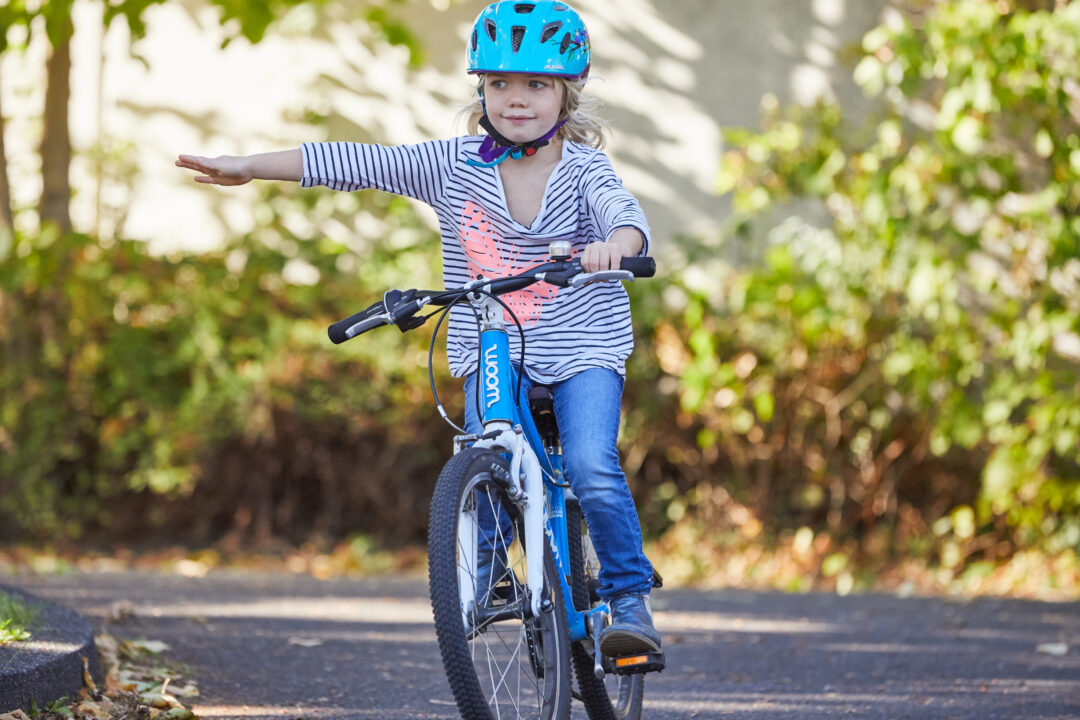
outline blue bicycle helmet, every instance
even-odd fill
[[[480,13],[474,25],[467,49],[468,73],[473,74],[492,72],[539,74],[575,79],[583,78],[588,75],[591,57],[588,33],[578,13],[564,3],[552,0],[538,0],[532,3],[521,0],[501,0],[491,4]]]

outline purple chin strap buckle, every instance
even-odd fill
[[[563,120],[556,124],[549,132],[537,139],[524,143],[514,143],[503,136],[493,126],[488,116],[484,115],[479,122],[488,135],[482,142],[478,152],[481,162],[466,160],[467,164],[477,167],[494,167],[508,158],[518,159],[534,155],[538,149],[548,144],[558,131],[567,121]]]

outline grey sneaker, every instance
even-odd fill
[[[611,624],[602,631],[600,637],[600,650],[605,656],[614,657],[659,651],[661,646],[661,638],[654,626],[648,596],[627,594],[616,597],[610,601],[611,612]]]

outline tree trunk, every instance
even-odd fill
[[[5,126],[2,110],[2,105],[0,105],[0,238],[6,233],[13,233],[13,213],[11,201],[4,140]],[[2,95],[2,88],[0,88],[0,95]]]
[[[72,152],[69,131],[70,72],[71,68],[70,47],[74,28],[69,14],[63,21],[64,25],[47,62],[47,83],[44,112],[44,130],[41,149],[43,188],[40,210],[41,224],[55,223],[63,233],[71,232],[70,208],[70,189],[69,171]]]

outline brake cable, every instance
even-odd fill
[[[434,377],[434,350],[440,328],[454,306],[466,299],[469,293],[474,291],[491,298],[503,308],[514,322],[520,338],[519,368],[514,396],[514,404],[519,413],[523,412],[520,403],[520,395],[522,376],[525,371],[525,336],[523,327],[512,309],[495,294],[479,285],[466,290],[451,291],[435,297],[445,297],[452,294],[457,296],[446,307],[424,316],[424,320],[433,315],[439,316],[430,341],[428,357],[429,383],[437,411],[448,424],[460,433],[465,434],[466,430],[460,427],[450,419],[438,395]],[[476,319],[478,334],[481,327],[481,321],[478,310],[470,303],[470,307]],[[479,413],[481,405],[479,380],[476,385],[476,406]],[[482,357],[480,347],[478,342],[477,370],[482,365]],[[499,278],[493,278],[484,284],[489,284]]]

